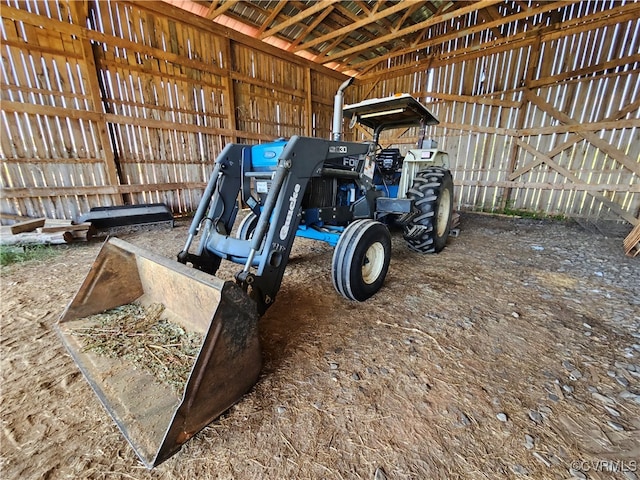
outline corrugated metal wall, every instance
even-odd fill
[[[502,210],[507,208],[593,219],[622,219],[636,223],[640,210],[640,7],[636,2],[593,1],[570,4],[547,15],[541,15],[533,25],[506,24],[491,35],[485,30],[460,38],[451,35],[447,51],[438,52],[428,47],[413,54],[379,65],[364,77],[361,91],[369,96],[384,96],[397,92],[409,92],[426,103],[442,123],[429,132],[450,155],[456,186],[456,207],[462,209]],[[426,33],[425,37],[443,36],[476,24],[476,13],[449,22],[448,28]],[[415,140],[415,132],[409,132],[400,139],[389,137],[387,142],[405,146]],[[503,48],[495,36],[515,38],[518,34],[523,38],[510,49]],[[389,69],[404,63],[417,66],[397,77]],[[536,35],[526,34],[536,26]]]

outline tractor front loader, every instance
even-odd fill
[[[169,458],[191,437],[225,411],[255,384],[262,366],[257,327],[258,319],[276,299],[296,236],[323,241],[335,246],[330,275],[337,292],[349,300],[364,301],[381,289],[390,263],[391,245],[390,227],[401,228],[409,249],[425,254],[443,249],[449,232],[453,200],[453,185],[445,154],[424,140],[425,126],[438,123],[434,116],[414,98],[406,94],[366,101],[342,108],[343,90],[352,83],[352,78],[341,85],[335,99],[332,140],[296,136],[261,145],[228,144],[219,155],[177,262],[162,257],[114,238],[105,243],[85,281],[56,326],[65,346],[144,464],[150,468]],[[125,358],[111,358],[89,350],[77,332],[91,331],[92,315],[135,302],[146,306],[162,303],[167,319],[203,337],[186,382],[179,394]],[[387,128],[405,128],[415,126],[420,127],[419,145],[402,157],[398,149],[382,149],[378,144],[380,133]],[[360,143],[342,141],[342,116],[373,129],[373,141]],[[215,276],[223,259],[241,265],[233,280],[224,281]],[[241,206],[249,209],[236,227]]]

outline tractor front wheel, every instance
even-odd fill
[[[453,181],[450,171],[440,167],[430,167],[417,173],[414,179],[412,187],[407,191],[407,197],[414,200],[415,214],[410,223],[404,227],[403,236],[409,249],[421,253],[427,253],[440,252],[446,245],[451,223],[453,203]]]
[[[239,225],[237,233],[237,238],[241,240],[250,240],[253,236],[253,234],[257,226],[258,222],[258,218],[256,214],[251,212],[245,216]]]
[[[348,225],[340,237],[334,251],[332,262],[332,278],[334,286],[339,293],[349,300],[363,301],[375,294],[382,286],[389,267],[391,252],[391,237],[389,231],[385,225],[379,222],[368,219],[361,219]]]

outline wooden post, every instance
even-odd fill
[[[533,79],[535,70],[538,64],[540,57],[541,39],[539,35],[531,48],[531,56],[529,60],[528,70],[527,70],[524,81],[524,88],[522,100],[517,115],[515,129],[519,130],[523,128],[526,116],[527,105],[530,101],[530,95],[531,89],[530,84]],[[509,176],[512,174],[516,165],[519,148],[518,144],[512,136],[507,172]],[[506,208],[510,199],[512,187],[505,187],[500,205],[500,210],[504,211]]]
[[[228,129],[234,131],[235,133],[231,141],[235,143],[238,142],[237,130],[238,132],[235,103],[235,94],[232,75],[231,74],[233,62],[232,54],[231,41],[229,38],[224,38],[224,60],[227,64],[220,66],[226,70],[226,75],[222,75],[222,82],[226,90],[227,94],[225,95],[224,106],[227,115]]]
[[[304,71],[305,75],[305,86],[306,94],[305,99],[306,117],[305,134],[310,137],[314,136],[313,133],[313,111],[312,92],[312,88],[311,71],[310,67],[306,67]]]
[[[91,43],[87,38],[79,37],[78,40],[80,44],[85,67],[87,85],[91,100],[92,107],[95,112],[102,115],[102,104],[101,91],[99,83],[99,73],[97,68]],[[107,131],[107,124],[106,120],[101,120],[98,124],[98,135],[102,149],[106,172],[107,179],[110,185],[116,187],[120,185],[119,171],[112,144],[112,140]],[[70,2],[74,24],[85,27],[88,16],[88,10],[89,6],[87,1]],[[112,197],[116,206],[124,203],[122,194],[113,194]]]

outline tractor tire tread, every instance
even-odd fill
[[[414,200],[414,212],[417,213],[412,219],[410,223],[404,226],[404,238],[410,250],[420,253],[432,253],[441,251],[445,246],[449,231],[452,214],[453,182],[450,171],[440,167],[429,167],[415,174],[413,184],[407,192],[407,198]],[[448,189],[449,197],[448,208],[445,231],[438,235],[438,228],[440,201],[444,189]]]

